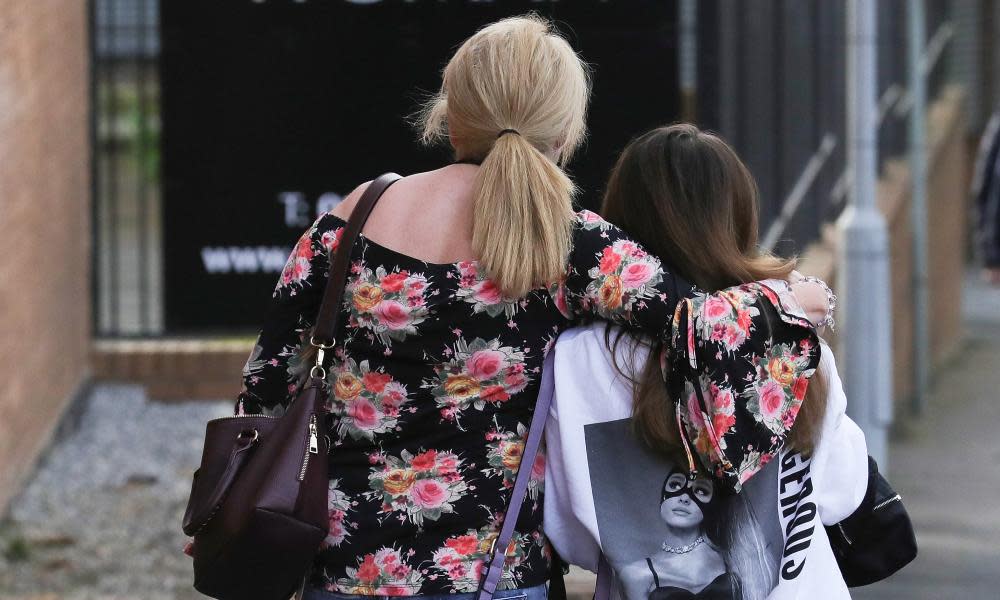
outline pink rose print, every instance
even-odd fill
[[[793,425],[798,412],[801,405],[795,404],[790,407],[782,416],[781,419],[783,426],[787,429],[791,429]]]
[[[716,321],[730,315],[731,309],[731,305],[725,300],[717,296],[711,296],[704,302],[703,313],[706,319],[710,321]]]
[[[369,491],[364,493],[364,497],[378,502],[381,506],[379,522],[389,519],[403,521],[408,520],[422,529],[426,520],[437,521],[443,514],[455,512],[453,503],[461,499],[470,488],[461,474],[462,460],[453,452],[445,450],[424,450],[414,455],[404,449],[399,456],[386,455],[383,464],[372,466],[369,475]]]
[[[323,543],[323,547],[338,547],[351,535],[348,528],[354,526],[346,520],[348,512],[352,510],[352,503],[343,491],[339,489],[339,479],[330,479],[327,498],[329,529],[328,534]]]
[[[378,423],[378,414],[374,405],[366,399],[362,397],[358,397],[348,402],[348,408],[347,413],[354,421],[357,426],[362,429],[374,429]]]
[[[491,305],[500,303],[503,299],[501,292],[497,285],[491,280],[484,280],[475,290],[473,296],[477,301]]]
[[[331,374],[334,392],[327,400],[327,408],[335,419],[337,435],[342,441],[347,434],[356,439],[374,440],[377,435],[396,430],[401,408],[408,400],[406,386],[392,379],[392,374],[372,370],[368,361],[357,363],[354,359],[344,356]]]
[[[381,279],[381,288],[386,292],[395,293],[403,290],[405,282],[409,275],[408,271],[402,271],[393,273],[387,275]]]
[[[337,249],[343,234],[344,228],[342,227],[332,231],[327,231],[322,235],[321,240],[322,245],[331,253]]]
[[[388,374],[376,372],[367,372],[362,378],[365,388],[372,392],[379,393],[383,391],[387,385],[392,381],[392,377]]]
[[[406,399],[406,390],[404,386],[397,382],[391,382],[386,385],[383,391],[382,401],[385,407],[398,408]]]
[[[506,316],[509,320],[515,315],[520,306],[518,299],[510,299],[505,297],[495,282],[487,278],[485,273],[480,272],[475,262],[468,261],[456,264],[458,272],[459,286],[455,293],[456,298],[472,305],[473,313],[485,313],[492,317]]]
[[[504,383],[509,393],[516,393],[522,391],[527,385],[528,379],[524,372],[524,366],[522,362],[509,367],[505,375]]]
[[[427,282],[424,275],[407,271],[388,272],[385,267],[368,268],[361,262],[357,262],[351,270],[358,277],[350,279],[345,291],[345,304],[350,313],[349,327],[370,330],[388,350],[393,341],[401,341],[418,332],[418,326],[429,317],[430,312],[426,304],[425,290]]]
[[[385,325],[392,330],[400,330],[405,328],[409,325],[410,309],[397,302],[389,300],[384,300],[375,307],[373,312],[378,318],[380,323]]]
[[[446,488],[436,481],[432,479],[422,479],[414,483],[409,492],[410,497],[414,505],[424,509],[431,509],[439,507],[444,503],[448,496]]]
[[[742,345],[746,338],[746,334],[731,323],[727,325],[727,326],[725,335],[723,341],[727,348],[734,350]]]
[[[615,252],[613,246],[609,246],[604,249],[601,258],[599,268],[601,273],[606,274],[611,274],[615,272],[622,260],[621,256]]]
[[[436,450],[430,450],[417,455],[412,460],[411,465],[414,471],[426,471],[431,470],[435,466],[437,454]]]
[[[546,459],[545,454],[539,451],[536,456],[532,466],[531,479],[536,480],[540,480],[544,479]]]
[[[480,396],[484,401],[497,403],[509,400],[510,396],[505,390],[503,386],[497,385],[493,386],[489,386],[481,391]]]
[[[760,409],[762,414],[765,419],[775,419],[779,417],[785,398],[785,394],[783,388],[775,381],[769,380],[761,387],[760,394]]]
[[[705,426],[701,405],[695,393],[691,393],[688,398],[687,405],[689,419],[694,427],[698,430],[702,430]]]
[[[446,542],[446,546],[454,549],[457,554],[464,555],[470,555],[477,551],[479,544],[479,540],[477,536],[473,534],[471,534],[449,539]]]
[[[296,257],[291,259],[286,265],[281,274],[281,283],[283,287],[293,283],[301,282],[308,278],[311,268],[309,260],[305,258]]]
[[[567,302],[565,285],[562,281],[555,284],[550,290],[550,294],[553,297],[556,307],[563,316],[570,317],[572,316]]]
[[[618,249],[629,256],[635,258],[642,258],[648,255],[644,250],[635,243],[628,241],[623,241],[618,245]]]
[[[623,285],[626,289],[637,289],[643,285],[651,279],[655,271],[654,267],[650,264],[645,262],[635,262],[628,265],[623,271],[621,276]]]
[[[793,387],[793,394],[797,400],[802,400],[806,393],[808,386],[808,379],[804,377],[800,377],[795,380]]]
[[[491,350],[481,350],[473,353],[466,364],[467,371],[472,376],[481,381],[491,379],[496,376],[498,372],[506,366],[506,361],[502,352]]]
[[[737,321],[737,325],[741,331],[745,333],[749,333],[752,322],[752,316],[749,310],[738,310]]]

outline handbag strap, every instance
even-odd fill
[[[600,556],[598,567],[594,600],[610,600],[612,588],[613,570],[606,557],[602,552]]]
[[[483,579],[476,600],[491,600],[501,580],[506,557],[506,550],[513,536],[518,518],[527,490],[534,464],[540,445],[554,394],[554,360],[555,350],[554,345],[545,356],[539,393],[520,464],[501,529],[491,548],[488,569]]]
[[[331,348],[336,344],[337,327],[339,322],[338,315],[345,287],[351,252],[356,240],[375,205],[389,186],[401,179],[400,175],[391,172],[382,175],[372,182],[366,189],[352,211],[333,257],[330,263],[328,280],[313,332],[311,344],[323,348]]]

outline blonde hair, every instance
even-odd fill
[[[571,244],[574,184],[558,165],[567,161],[585,137],[585,120],[590,91],[589,69],[548,21],[534,15],[504,19],[483,28],[463,43],[444,69],[441,89],[425,106],[419,119],[425,144],[449,140],[459,160],[482,161],[474,183],[473,249],[486,272],[507,298],[522,297],[534,288],[563,277]]]

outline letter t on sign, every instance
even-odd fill
[[[309,207],[304,194],[300,192],[279,192],[278,196],[278,201],[284,205],[285,209],[284,217],[286,226],[292,228],[300,228],[309,225]]]

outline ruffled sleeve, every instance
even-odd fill
[[[664,366],[669,396],[676,402],[678,424],[701,466],[736,491],[781,450],[820,358],[819,338],[785,281],[769,280],[707,293],[687,284],[621,231],[595,214],[584,210],[578,216],[568,276],[550,290],[560,311],[576,323],[596,318],[615,322],[628,329],[655,336],[664,342]]]
[[[678,425],[701,465],[736,493],[755,474],[779,453],[792,426],[820,360],[819,338],[785,281],[768,280],[743,285],[711,294],[697,292],[679,302],[675,311],[672,337],[665,357],[668,386],[675,401]]]

